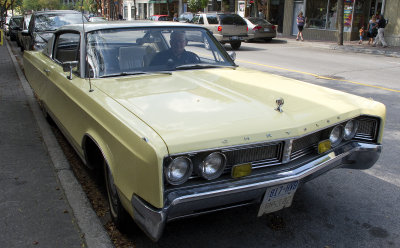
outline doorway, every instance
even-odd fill
[[[297,17],[299,12],[302,11],[304,14],[304,2],[302,1],[295,1],[294,4],[293,13],[292,30],[292,35],[297,35],[298,31],[297,22]]]

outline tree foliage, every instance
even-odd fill
[[[24,10],[33,10],[35,11],[44,9],[48,9],[53,10],[62,8],[61,7],[61,2],[58,0],[23,0],[23,6]]]
[[[208,0],[188,0],[188,6],[191,10],[195,12],[203,10],[208,4]]]
[[[98,0],[83,0],[83,10],[92,13],[97,13],[101,6],[101,2]],[[74,7],[75,10],[81,11],[82,2],[81,1],[77,1]]]

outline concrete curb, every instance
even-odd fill
[[[400,52],[393,51],[387,50],[383,50],[386,48],[378,49],[374,49],[359,47],[357,47],[349,45],[340,46],[336,45],[332,45],[331,44],[330,49],[335,50],[341,50],[348,51],[356,53],[362,53],[369,54],[382,55],[391,57],[395,57],[400,58]]]
[[[76,220],[79,227],[84,236],[88,248],[110,248],[114,246],[99,219],[92,208],[90,203],[83,191],[81,186],[75,177],[66,158],[43,115],[41,110],[34,96],[29,84],[26,80],[6,40],[6,45],[27,98],[30,107],[40,130],[49,155],[54,167],[54,169],[60,182],[67,199],[67,200],[71,207]]]
[[[390,47],[386,48],[378,47],[368,47],[356,45],[354,44],[346,43],[342,46],[340,46],[331,42],[315,41],[310,41],[306,40],[305,42],[297,41],[293,39],[282,37],[277,37],[277,39],[286,40],[287,44],[295,44],[299,46],[304,46],[311,47],[328,49],[333,50],[339,50],[357,53],[380,55],[400,58],[400,50],[398,47],[394,47],[395,51]]]

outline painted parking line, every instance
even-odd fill
[[[307,75],[313,76],[319,79],[324,79],[328,80],[345,82],[362,86],[380,89],[382,90],[400,93],[400,90],[397,90],[379,86],[362,83],[349,80],[339,79],[332,78],[318,75],[318,74],[300,71],[298,70],[289,69],[275,66],[268,65],[257,63],[247,61],[243,60],[236,60],[236,61],[249,64],[265,67],[281,70],[298,73],[302,74]]]

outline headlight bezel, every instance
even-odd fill
[[[331,140],[331,146],[334,147],[338,146],[342,141],[343,139],[344,133],[344,129],[342,125],[335,125],[330,132],[329,137],[330,142]],[[335,130],[339,131],[339,132],[338,136],[336,140],[332,140],[332,134],[333,134]]]
[[[225,154],[221,152],[216,151],[210,153],[199,163],[195,166],[195,170],[196,174],[207,180],[213,180],[221,176],[224,171],[225,168],[227,163],[227,159]],[[221,164],[220,164],[218,169],[213,173],[211,174],[207,174],[205,171],[207,160],[212,159],[211,156],[220,156],[220,157],[222,160]]]
[[[358,121],[355,119],[351,119],[344,124],[343,129],[343,139],[346,140],[350,140],[354,138],[357,133],[358,129]],[[347,136],[346,131],[346,127],[351,123],[353,123],[353,126],[351,131]]]
[[[185,156],[180,156],[170,160],[172,161],[170,161],[164,168],[164,177],[167,182],[172,185],[180,185],[184,183],[189,179],[192,174],[193,170],[193,163],[191,159],[189,157]],[[188,165],[188,166],[185,173],[184,174],[180,179],[175,180],[171,179],[170,175],[171,173],[171,167],[174,163],[178,163],[178,160],[182,160],[182,159],[187,161]]]

